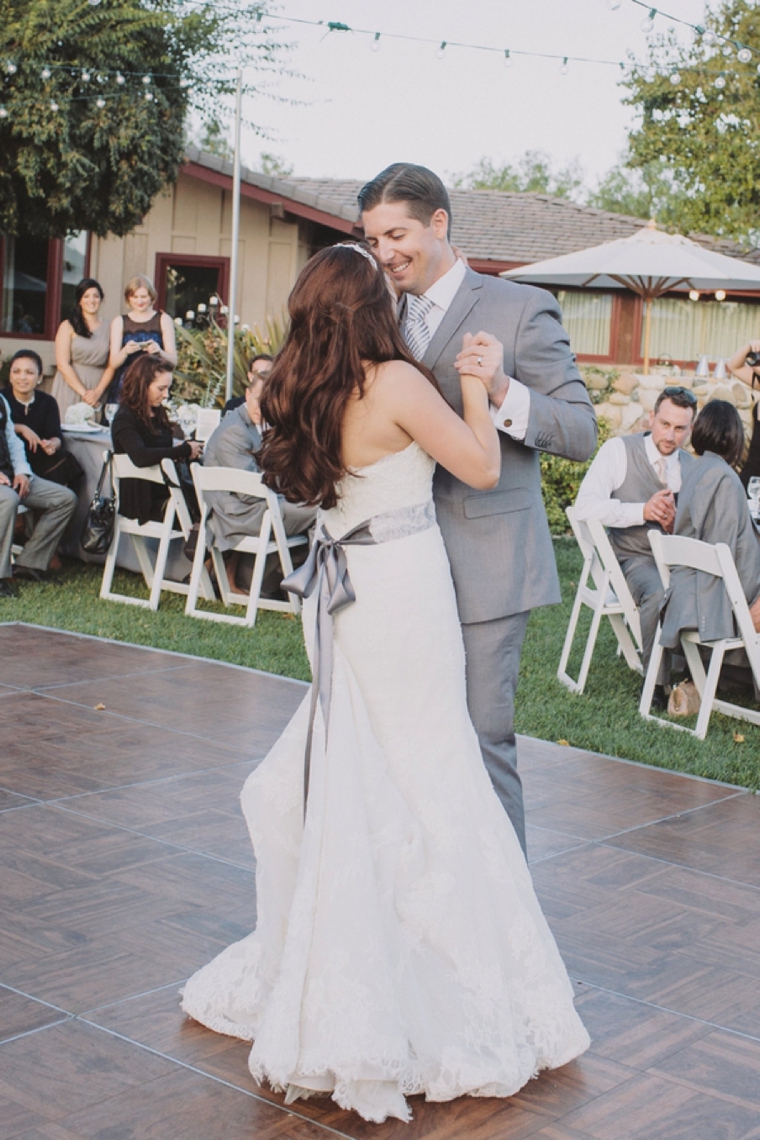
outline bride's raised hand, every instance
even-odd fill
[[[461,376],[468,375],[475,376],[485,387],[491,402],[498,406],[505,400],[509,385],[509,379],[505,374],[503,368],[503,346],[496,337],[488,333],[481,331],[474,335],[465,333],[463,339],[463,346],[455,361],[455,366]]]

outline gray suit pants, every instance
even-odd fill
[[[660,576],[652,556],[641,555],[619,561],[623,572],[639,611],[642,639],[642,662],[646,672],[651,655],[664,593]],[[663,685],[668,683],[670,671],[670,655],[666,652],[663,656],[656,683]]]
[[[466,655],[467,695],[469,712],[478,736],[485,765],[495,790],[513,825],[522,848],[526,851],[525,826],[522,786],[517,769],[517,754],[514,730],[514,702],[519,670],[520,656],[529,616],[528,611],[482,623],[461,624]]]
[[[10,486],[0,484],[0,578],[9,578],[11,574],[11,550],[17,510],[20,503],[34,513],[36,521],[33,532],[17,561],[18,565],[41,571],[46,570],[67,525],[77,506],[77,498],[74,491],[32,474],[30,478],[30,489],[23,501]]]

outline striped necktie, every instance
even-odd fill
[[[406,315],[404,327],[404,337],[411,353],[416,360],[421,360],[431,340],[431,333],[426,320],[428,314],[434,306],[434,302],[425,296],[406,295]]]

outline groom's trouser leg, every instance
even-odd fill
[[[526,851],[524,810],[521,779],[517,771],[517,755],[514,728],[514,701],[518,678],[521,651],[529,616],[526,612],[481,623],[463,624],[462,629],[466,656],[467,696],[470,715],[478,735],[484,762],[495,790],[513,825],[522,848]]]

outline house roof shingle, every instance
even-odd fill
[[[579,205],[571,201],[539,193],[522,193],[485,190],[451,189],[452,219],[452,240],[471,260],[512,265],[529,264],[629,236],[646,224],[643,219]],[[241,177],[244,182],[282,198],[286,209],[287,199],[346,222],[355,223],[358,218],[357,195],[363,184],[362,180],[271,176],[243,168]],[[709,249],[760,264],[760,247],[749,251],[731,241],[700,234],[689,234],[691,238]],[[189,160],[224,175],[232,176],[232,162],[190,148],[187,155]]]

